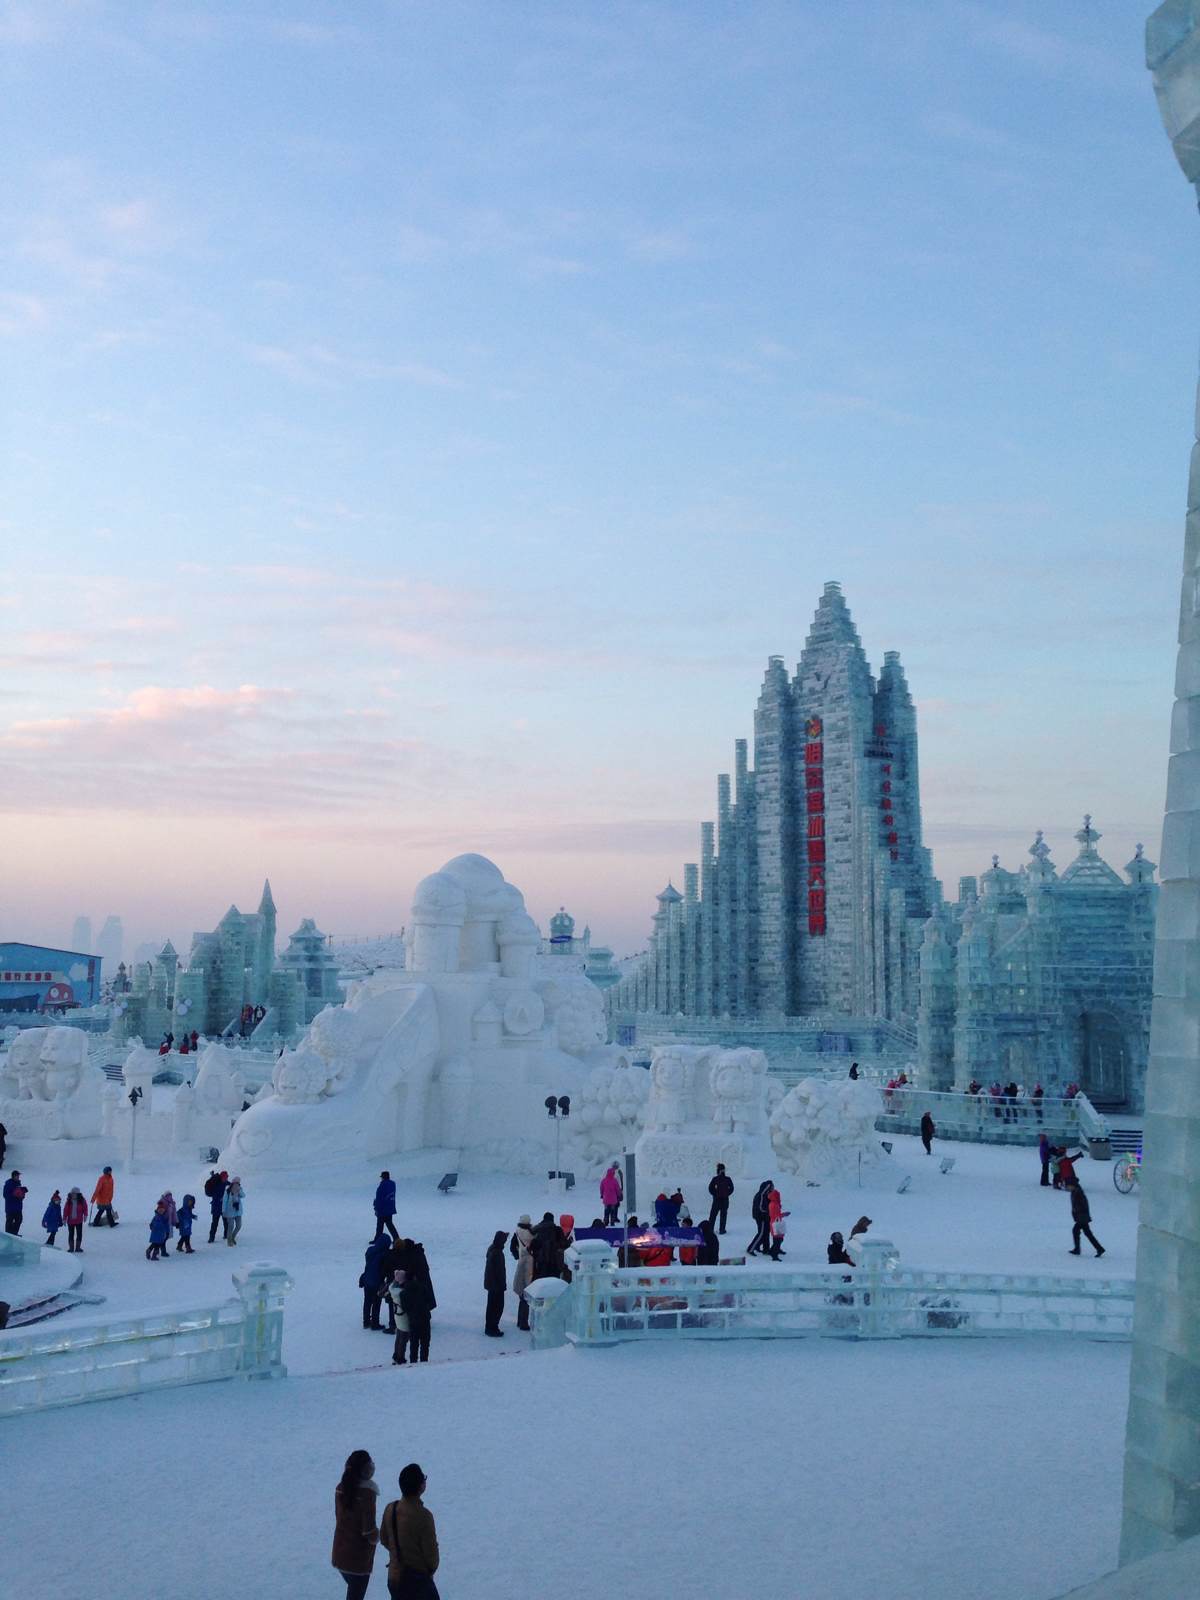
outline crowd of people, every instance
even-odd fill
[[[112,1166],[105,1166],[97,1179],[89,1202],[78,1187],[68,1187],[64,1201],[61,1188],[54,1188],[42,1216],[46,1247],[56,1248],[59,1231],[67,1230],[67,1253],[83,1253],[82,1230],[89,1220],[92,1227],[118,1227],[120,1219],[115,1207],[115,1182]],[[145,1254],[148,1261],[166,1259],[172,1238],[176,1238],[175,1254],[195,1254],[191,1242],[197,1204],[196,1197],[188,1192],[178,1205],[170,1189],[160,1195],[149,1220],[149,1236]],[[204,1184],[204,1195],[209,1199],[211,1215],[209,1243],[214,1243],[220,1226],[225,1244],[236,1245],[245,1214],[245,1191],[238,1178],[213,1170]],[[3,1186],[6,1233],[19,1236],[25,1219],[24,1210],[29,1191],[18,1168],[13,1170]]]

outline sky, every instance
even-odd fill
[[[491,854],[543,924],[560,902],[621,954],[644,945],[655,893],[691,859],[737,737],[747,736],[767,656],[796,661],[824,581],[840,580],[872,664],[899,650],[919,709],[925,838],[952,898],[959,874],[1019,863],[1040,826],[1063,867],[1086,810],[1118,867],[1141,840],[1157,860],[1164,792],[1181,540],[1197,361],[1196,215],[1158,120],[1141,45],[1145,6],[1117,0],[858,0],[855,5],[729,0],[158,4],[0,1],[0,936],[62,942],[76,914],[121,913],[130,943],[212,927],[231,901],[251,910],[269,874],[285,933],[306,914],[339,939],[398,929],[418,879],[464,849]]]

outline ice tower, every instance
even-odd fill
[[[1150,1063],[1146,1087],[1145,1170],[1140,1215],[1135,1319],[1126,1448],[1121,1558],[1124,1563],[1200,1534],[1200,1183],[1200,441],[1193,449],[1185,536],[1176,683],[1162,852],[1162,882],[1156,941]],[[1187,179],[1200,190],[1200,0],[1170,0],[1153,13],[1147,26],[1147,57],[1166,130]]]
[[[789,678],[782,656],[769,658],[754,718],[753,767],[746,740],[735,741],[734,774],[717,777],[717,823],[701,825],[701,862],[685,866],[683,895],[671,886],[660,895],[648,955],[608,996],[612,1015],[651,1013],[705,1017],[803,1017],[817,1015],[914,1018],[917,1010],[918,962],[924,923],[941,897],[922,838],[915,710],[898,654],[888,651],[876,682],[839,584],[826,583],[795,673]]]

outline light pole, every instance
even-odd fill
[[[138,1103],[143,1096],[143,1089],[139,1086],[134,1086],[129,1092],[128,1098],[131,1105],[130,1143],[127,1172],[132,1175],[135,1171],[136,1121]]]
[[[547,1096],[544,1102],[549,1116],[554,1120],[556,1133],[554,1181],[561,1182],[560,1159],[561,1123],[570,1115],[570,1100],[568,1096],[556,1097],[552,1094]]]

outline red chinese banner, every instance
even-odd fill
[[[806,811],[808,815],[808,931],[811,936],[822,936],[826,930],[825,901],[825,849],[823,761],[823,726],[820,717],[813,716],[806,722],[805,769]]]

